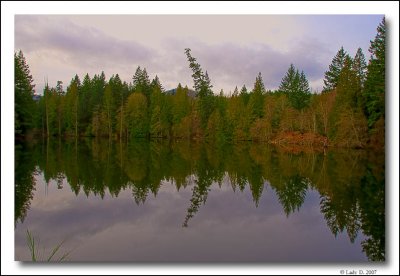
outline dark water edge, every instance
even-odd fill
[[[383,153],[363,150],[337,149],[314,150],[310,148],[292,148],[252,143],[216,144],[188,141],[136,140],[127,144],[105,139],[82,139],[78,140],[42,139],[15,144],[15,217],[16,239],[16,259],[21,255],[17,251],[24,248],[24,230],[27,225],[40,230],[46,224],[46,229],[56,228],[64,221],[70,221],[64,229],[71,227],[90,233],[93,224],[101,224],[109,220],[114,209],[119,220],[113,232],[127,238],[127,228],[136,231],[141,226],[165,228],[167,233],[141,234],[143,238],[165,236],[182,247],[182,254],[169,254],[157,257],[154,253],[173,247],[163,239],[138,246],[147,253],[135,257],[121,254],[113,254],[120,261],[261,261],[364,261],[362,256],[371,261],[385,261],[385,159]],[[280,237],[277,229],[270,229],[272,221],[266,224],[258,223],[268,218],[260,210],[275,210],[271,217],[277,216],[281,226],[285,226],[297,219],[297,223],[310,219],[309,210],[317,210],[322,222],[315,223],[315,234],[322,227],[329,230],[329,245],[334,254],[326,254],[323,260],[318,260],[318,247],[307,234],[307,228],[297,224],[293,231]],[[282,251],[279,256],[252,255],[251,246],[246,254],[235,252],[240,243],[229,238],[216,250],[220,255],[205,254],[202,244],[210,243],[198,231],[221,237],[230,228],[241,240],[246,239],[253,244],[253,252],[264,252],[266,245],[273,246],[272,251]],[[164,222],[168,212],[152,223],[127,224],[125,228],[118,225],[128,217],[144,221],[143,212],[150,215],[158,211],[153,206],[173,208],[180,207],[174,212],[180,215],[171,217]],[[75,219],[70,212],[64,213],[68,208],[56,201],[49,206],[59,210],[51,215],[48,211],[38,217],[41,202],[46,203],[62,194],[66,202],[74,202],[83,208],[75,211]],[[270,240],[263,242],[254,240],[251,236],[261,238],[255,233],[243,233],[242,227],[258,232],[268,229],[273,233],[270,238],[284,238],[292,243],[272,244]],[[71,254],[71,260],[114,260],[113,255],[101,254],[95,250],[88,250],[87,254]],[[115,248],[124,248],[124,242],[107,235],[96,241],[104,244],[104,248],[114,248],[107,243],[113,239]],[[360,256],[348,256],[339,250],[332,250],[338,244],[344,251],[358,244],[361,252]],[[89,212],[91,202],[104,213],[105,217],[99,216],[89,225],[84,222],[95,215]],[[309,238],[309,251],[296,246],[296,236]],[[185,247],[184,242],[190,235],[202,254]],[[213,227],[206,223],[220,210],[227,210],[212,221]],[[255,217],[248,225],[237,226],[248,217]],[[49,196],[41,197],[43,187],[47,187]],[[248,198],[252,204],[245,203],[240,201]],[[284,250],[285,246],[289,250],[297,249],[290,253]],[[126,207],[123,199],[130,201]],[[218,245],[218,239],[211,241]],[[52,217],[49,222],[45,216]]]

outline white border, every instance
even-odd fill
[[[398,252],[399,214],[399,161],[398,157],[399,149],[398,145],[399,137],[399,87],[398,83],[399,69],[399,58],[398,54],[399,44],[399,2],[388,2],[275,2],[141,2],[32,2],[2,2],[1,16],[1,158],[1,274],[98,274],[164,274],[168,275],[207,274],[273,274],[277,275],[288,274],[308,275],[325,274],[340,274],[340,269],[377,269],[379,274],[399,274]],[[13,213],[14,205],[13,188],[14,133],[13,122],[13,63],[14,41],[14,14],[385,14],[390,28],[390,44],[388,48],[390,58],[388,70],[389,97],[387,97],[387,110],[391,110],[392,114],[387,114],[387,128],[392,130],[388,132],[390,144],[387,148],[386,179],[386,199],[390,204],[387,208],[387,221],[391,221],[386,243],[390,250],[386,252],[390,258],[387,265],[379,265],[369,264],[365,266],[356,264],[330,265],[300,265],[296,264],[248,265],[162,265],[106,264],[96,263],[92,264],[32,265],[22,264],[14,261],[14,222]]]

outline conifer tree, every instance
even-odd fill
[[[263,117],[264,111],[264,101],[265,87],[262,79],[261,72],[259,72],[258,77],[257,75],[253,90],[250,96],[249,103],[248,103],[252,111],[253,119],[259,118]]]
[[[307,79],[303,71],[299,73],[298,69],[295,68],[293,64],[291,64],[286,74],[283,78],[280,85],[279,90],[287,95],[290,103],[295,109],[300,110],[308,106],[310,99],[311,94],[309,84]]]
[[[199,109],[201,124],[203,130],[206,128],[209,117],[213,111],[214,107],[214,101],[211,82],[208,75],[207,70],[204,74],[199,63],[197,63],[195,58],[190,53],[191,49],[187,48],[186,47],[185,52],[189,62],[189,66],[192,70],[193,74],[192,75],[194,82],[194,88],[197,96],[199,100]]]
[[[371,43],[369,50],[371,54],[371,58],[368,65],[368,71],[365,86],[365,90],[364,95],[365,109],[368,119],[368,124],[370,129],[376,121],[381,117],[384,119],[385,115],[385,62],[386,30],[385,17],[377,28],[377,34],[375,38]]]
[[[333,59],[331,65],[329,65],[329,70],[325,72],[325,76],[324,83],[323,92],[331,91],[332,90],[336,88],[338,81],[339,76],[342,69],[343,68],[346,56],[348,56],[347,52],[341,46],[341,48],[337,53]]]
[[[24,134],[27,130],[33,126],[34,102],[32,98],[34,94],[34,88],[33,79],[28,65],[22,51],[19,51],[18,54],[14,53],[14,66],[15,80],[14,84],[15,102],[15,134]]]
[[[358,48],[357,52],[353,60],[353,61],[352,65],[358,79],[359,85],[359,86],[361,89],[364,85],[366,78],[367,67],[365,59],[365,57],[361,48]]]

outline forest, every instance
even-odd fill
[[[306,75],[291,63],[277,90],[267,90],[260,73],[256,76],[254,85],[250,90],[244,85],[240,88],[236,87],[228,95],[222,91],[216,93],[212,90],[211,79],[194,57],[189,47],[184,51],[193,74],[194,92],[178,83],[176,90],[165,91],[157,75],[151,80],[145,68],[137,67],[131,82],[122,81],[117,73],[107,80],[104,71],[91,77],[88,73],[82,77],[75,75],[65,89],[62,82],[58,81],[55,87],[45,86],[42,97],[35,95],[35,85],[28,64],[22,51],[14,52],[15,68],[15,138],[20,139],[36,136],[47,137],[106,137],[126,142],[136,138],[154,138],[200,140],[210,142],[234,142],[243,141],[266,142],[276,144],[287,144],[360,148],[372,148],[383,150],[385,142],[385,35],[386,27],[384,18],[377,28],[376,37],[371,42],[369,50],[371,57],[367,63],[360,47],[352,58],[343,47],[339,49],[325,73],[324,86],[322,93],[312,93]]]

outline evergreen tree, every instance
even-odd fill
[[[333,59],[331,65],[329,65],[329,71],[326,71],[325,74],[323,92],[326,92],[332,90],[336,88],[339,76],[342,69],[344,65],[344,63],[346,56],[348,56],[347,52],[341,46],[341,48],[337,53]]]
[[[203,130],[206,128],[209,117],[213,111],[214,107],[212,87],[209,77],[207,72],[204,74],[201,68],[200,64],[197,63],[195,58],[191,56],[190,49],[186,47],[185,52],[189,62],[189,66],[192,70],[193,74],[192,75],[194,82],[194,88],[197,96],[199,100],[199,109],[201,124]]]
[[[348,55],[345,59],[344,65],[341,72],[339,76],[337,87],[337,101],[342,105],[346,105],[347,107],[356,108],[358,100],[357,93],[360,89],[356,71],[353,70],[353,61]]]
[[[237,86],[236,86],[232,95],[233,96],[238,96],[239,94],[239,92]]]
[[[240,95],[244,95],[249,93],[248,92],[247,89],[245,85],[243,85],[240,91]]]
[[[147,137],[149,132],[148,127],[149,122],[148,117],[147,106],[148,106],[146,97],[141,93],[133,93],[128,97],[127,101],[126,112],[127,126],[129,134],[128,134],[131,138],[136,137]]]
[[[366,79],[367,67],[364,54],[363,53],[361,48],[358,48],[357,52],[353,60],[353,69],[355,72],[357,76],[359,84],[359,87],[362,88]]]
[[[84,130],[88,133],[90,132],[90,127],[92,116],[93,110],[94,108],[92,99],[94,95],[93,88],[93,84],[91,79],[88,74],[86,74],[83,80],[81,88],[81,97],[79,98],[80,116],[80,123]]]
[[[260,71],[257,77],[256,76],[256,81],[255,81],[253,90],[250,96],[250,98],[248,104],[251,110],[253,117],[253,119],[255,119],[263,117],[264,111],[264,101],[265,87],[262,78],[261,73]]]
[[[158,76],[156,75],[154,79],[152,81],[150,85],[152,90],[153,90],[157,87],[159,88],[162,93],[164,90],[163,86],[162,86]]]
[[[371,54],[371,58],[368,65],[368,71],[365,86],[365,90],[364,94],[365,100],[365,109],[368,119],[368,125],[370,129],[379,118],[385,118],[385,62],[386,30],[385,17],[377,28],[377,34],[375,38],[371,43],[369,50]]]
[[[303,71],[299,73],[298,69],[295,68],[293,64],[291,64],[286,74],[283,78],[280,85],[279,90],[287,95],[291,106],[298,110],[305,108],[309,104],[311,95],[308,81]]]
[[[141,69],[139,65],[133,77],[133,88],[135,92],[137,92],[141,93],[146,96],[148,107],[150,104],[150,95],[152,91],[150,80],[148,75],[146,69]]]
[[[70,133],[68,134],[78,137],[79,131],[79,100],[80,80],[78,76],[79,75],[75,75],[67,89],[66,98],[66,119],[67,129],[68,129]]]
[[[337,94],[333,109],[330,115],[330,120],[333,127],[329,134],[329,138],[337,145],[350,147],[364,147],[367,139],[367,122],[359,103],[358,91],[360,91],[359,82],[357,74],[353,69],[353,61],[348,55],[345,59],[344,65],[339,76],[337,87]]]
[[[106,121],[108,132],[108,137],[110,137],[112,136],[113,128],[113,120],[114,116],[113,112],[114,100],[113,92],[111,87],[108,83],[105,88],[103,103],[104,108],[106,116]]]
[[[14,69],[15,77],[14,81],[15,105],[15,134],[24,134],[27,130],[33,126],[34,110],[35,107],[33,99],[35,85],[33,83],[33,79],[28,65],[22,51],[19,51],[18,54],[14,52]]]
[[[298,84],[299,80],[298,75],[298,70],[296,70],[293,64],[291,64],[286,74],[283,78],[279,87],[279,90],[284,93],[289,93],[293,91]]]
[[[57,118],[58,134],[59,138],[62,134],[63,128],[64,108],[64,101],[65,97],[64,96],[65,94],[63,90],[63,85],[62,87],[63,82],[61,81],[57,81],[57,84],[55,89],[56,99],[56,114]]]

